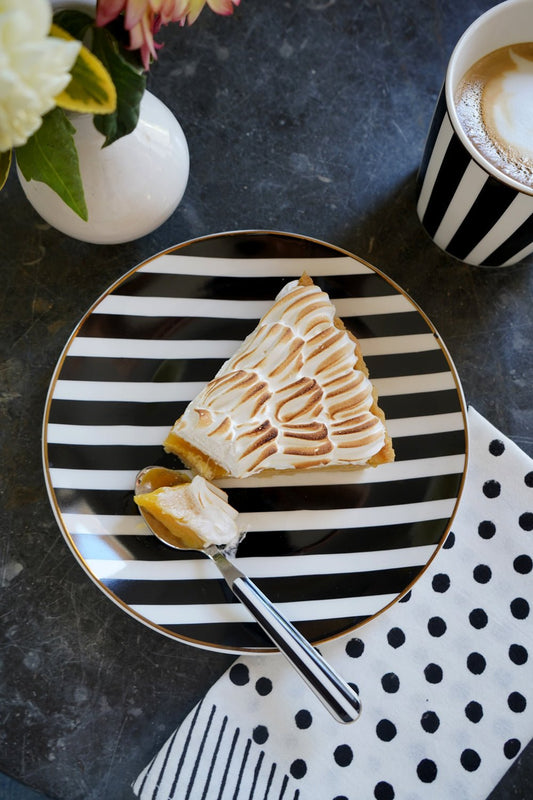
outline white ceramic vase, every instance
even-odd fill
[[[28,200],[43,219],[55,228],[76,239],[97,244],[117,244],[137,239],[153,231],[169,218],[178,205],[185,191],[189,173],[189,151],[183,130],[173,114],[161,101],[146,90],[141,102],[139,121],[134,131],[102,149],[104,138],[94,127],[92,114],[73,114],[70,118],[76,129],[75,138],[88,213],[88,222],[83,221],[46,184],[34,180],[27,182],[18,169],[19,180]]]

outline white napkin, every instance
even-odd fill
[[[470,407],[470,449],[467,479],[453,528],[439,553],[408,595],[384,613],[351,634],[322,645],[320,651],[346,679],[358,686],[364,710],[358,721],[347,726],[334,721],[281,655],[240,657],[205,696],[134,782],[134,793],[142,800],[350,800],[485,799],[533,734],[533,461]]]

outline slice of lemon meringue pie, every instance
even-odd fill
[[[273,305],[231,358],[227,360],[217,374],[190,403],[181,417],[176,421],[164,443],[165,449],[179,456],[184,463],[208,479],[247,476],[280,471],[373,466],[394,460],[394,452],[381,409],[357,340],[338,317],[330,298],[305,273],[299,280],[288,283],[279,293]]]

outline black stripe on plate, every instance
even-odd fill
[[[500,266],[505,263],[530,244],[533,239],[533,214],[531,214],[507,240],[495,250],[481,263],[485,266]]]
[[[440,92],[432,119],[425,145],[424,153],[421,162],[417,178],[417,184],[420,189],[425,177],[430,159],[432,154],[439,131],[447,109],[445,94],[445,88],[443,84]]]
[[[130,277],[117,288],[114,294],[118,296],[165,297],[188,298],[194,299],[213,298],[225,300],[261,300],[274,302],[276,296],[284,286],[296,278],[277,276],[250,276],[238,277],[179,274],[149,273],[140,271]],[[354,297],[371,297],[397,294],[397,289],[375,272],[330,276],[313,276],[313,282],[329,295],[331,299]]]
[[[412,503],[453,497],[457,490],[458,477],[453,474],[431,478],[415,478],[403,481],[369,484],[340,485],[334,486],[324,485],[236,489],[228,489],[229,502],[240,512],[297,511],[302,510],[358,508]],[[71,489],[58,488],[55,493],[61,509],[83,514],[83,509],[89,508],[96,514],[111,514],[124,513],[124,495],[128,493],[121,490]],[[430,444],[430,452],[435,453],[434,445]],[[132,511],[136,507],[128,504]]]
[[[389,505],[399,505],[456,497],[458,476],[453,474],[437,477],[423,477],[377,483],[298,486],[258,488],[235,488],[227,489],[229,503],[241,513],[289,511],[378,507]]]
[[[464,454],[466,443],[464,430],[405,437],[396,437],[393,442],[397,462],[409,460]]]
[[[197,358],[183,359],[179,358],[162,360],[145,358],[95,357],[68,356],[65,360],[61,372],[61,380],[144,382],[164,383],[169,382],[197,382],[206,383],[214,377],[226,360],[222,358]],[[448,364],[440,347],[428,351],[366,356],[365,360],[373,378],[415,375],[448,371]],[[154,395],[158,387],[154,386]],[[176,349],[179,356],[179,345]]]
[[[439,348],[426,351],[364,356],[371,378],[375,379],[391,377],[400,377],[410,375],[422,375],[449,371],[449,366],[443,351]]]
[[[442,537],[449,519],[437,518],[422,521],[397,524],[392,519],[389,525],[368,527],[322,530],[304,530],[248,533],[238,547],[237,564],[240,558],[265,558],[296,555],[326,555],[359,553],[437,545]]]
[[[177,255],[181,254],[211,258],[240,258],[244,259],[265,258],[327,258],[344,257],[345,254],[323,243],[302,238],[293,235],[258,231],[241,233],[220,234],[203,239],[196,240],[174,250]]]
[[[54,399],[51,404],[48,423],[78,425],[111,425],[166,426],[171,427],[174,422],[185,410],[188,402],[151,402],[79,400],[70,400]],[[389,420],[419,416],[427,416],[462,411],[455,388],[440,391],[395,395],[380,395],[379,403]]]
[[[104,314],[92,313],[80,329],[79,337],[127,338],[136,339],[150,339],[171,341],[208,339],[219,340],[223,338],[241,342],[256,327],[257,319],[233,319],[204,317],[200,318],[190,317],[166,317]]]
[[[486,181],[469,211],[448,245],[446,247],[447,252],[460,259],[464,259],[489,231],[516,197],[518,192],[489,175]]]
[[[138,471],[141,467],[153,464],[179,469],[184,467],[176,455],[166,454],[161,445],[147,446],[95,445],[83,445],[55,444],[48,444],[48,459],[50,468],[73,469],[133,470]]]
[[[232,648],[252,648],[272,649],[272,642],[263,632],[258,624],[251,622],[243,624],[220,623],[190,624],[170,624],[165,626],[166,630],[200,643],[207,642],[223,647]],[[344,633],[365,621],[369,617],[363,616],[351,616],[323,620],[294,622],[296,628],[312,643],[331,638]]]
[[[471,159],[457,135],[453,132],[433,187],[432,191],[422,222],[429,235],[433,237],[440,224],[463,175],[468,166]]]
[[[92,401],[54,399],[51,403],[48,422],[52,424],[87,425],[138,425],[155,426],[168,425],[169,429],[177,418],[183,414],[188,402],[153,402],[135,403],[131,401]]]
[[[423,317],[416,311],[409,311],[402,313],[378,314],[353,317],[343,315],[342,319],[347,329],[360,339],[418,334],[426,334],[431,331]],[[364,341],[361,345],[364,352]]]
[[[58,506],[63,513],[69,513],[84,514],[89,512],[98,515],[135,515],[139,513],[133,499],[133,484],[132,489],[128,491],[112,490],[106,491],[100,490],[55,488],[55,494]]]
[[[208,358],[200,359],[182,359],[178,358],[165,360],[156,359],[108,357],[84,357],[70,356],[65,359],[61,372],[61,380],[109,381],[166,383],[171,382],[199,382],[206,383],[213,378],[224,363],[225,359],[212,359]],[[157,385],[154,385],[154,395],[157,395]]]
[[[260,558],[265,559],[295,555],[325,555],[380,551],[439,544],[448,521],[442,518],[417,522],[368,527],[324,530],[308,530],[257,532],[249,532],[238,547],[237,564],[241,558]],[[107,559],[149,561],[188,561],[206,557],[200,553],[179,551],[167,547],[152,535],[121,535],[115,536],[91,534],[71,534],[74,543],[82,556],[87,559]]]
[[[300,602],[358,597],[371,597],[382,594],[398,594],[418,575],[424,564],[415,564],[408,567],[363,572],[337,573],[332,581],[331,574],[302,575],[265,578],[250,577],[273,603]],[[120,599],[128,605],[188,605],[193,601],[197,605],[204,605],[239,602],[223,579],[195,579],[195,597],[192,601],[190,581],[184,580],[124,580],[111,578],[100,581]]]
[[[97,314],[92,314],[86,321],[80,331],[80,338],[85,337],[152,339],[172,341],[189,340],[234,340],[240,342],[256,327],[258,319],[239,319],[208,317],[155,317]],[[426,333],[430,331],[427,323],[417,310],[398,313],[363,315],[355,317],[343,316],[343,321],[347,328],[360,338],[367,338]]]
[[[74,445],[49,443],[48,454],[49,465],[54,468],[70,469],[137,470],[149,464],[156,464],[176,468],[183,468],[182,463],[175,455],[165,454],[161,445],[148,446],[108,445]],[[453,455],[463,453],[465,449],[465,440],[464,431],[460,430],[416,436],[395,437],[393,443],[397,461],[411,460],[419,458]]]
[[[387,419],[401,419],[416,416],[428,416],[461,411],[461,407],[456,389],[396,395],[380,395],[379,404],[383,410]]]

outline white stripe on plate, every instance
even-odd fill
[[[413,376],[412,375],[384,378],[377,378],[372,381],[377,390],[380,397],[427,392],[439,391],[451,389],[456,389],[456,385],[454,381],[453,374],[449,371],[437,373],[429,373]]]
[[[170,424],[163,426],[101,425],[77,425],[57,423],[49,423],[47,430],[47,442],[57,444],[84,445],[143,446],[159,446],[166,437],[170,428]],[[445,414],[388,420],[387,427],[392,437],[397,438],[458,430],[463,429],[463,418],[460,412]]]
[[[122,402],[127,399],[128,403],[137,402],[190,402],[201,390],[205,386],[205,382],[135,382],[58,380],[54,388],[53,400],[70,400]],[[451,371],[437,373],[428,373],[423,375],[380,378],[373,381],[380,396],[387,396],[456,389]]]
[[[224,489],[239,488],[262,488],[321,485],[342,485],[376,483],[420,477],[460,473],[463,469],[465,456],[460,454],[435,458],[415,459],[403,462],[395,462],[381,465],[377,468],[320,469],[315,471],[311,470],[264,477],[252,477],[240,479],[230,478],[214,481],[217,485]],[[137,470],[117,470],[75,469],[52,467],[50,471],[51,482],[55,489],[87,489],[104,491],[109,490],[129,491],[133,489]]]
[[[399,438],[407,436],[412,436],[463,430],[464,428],[464,422],[462,412],[452,412],[435,415],[410,417],[387,420],[387,428],[392,438]]]
[[[146,446],[161,445],[169,431],[171,425],[161,426],[100,425],[75,425],[55,423],[49,423],[47,429],[47,443],[78,445]]]
[[[289,258],[285,259],[267,258],[239,259],[183,255],[176,254],[163,254],[153,259],[139,269],[139,272],[151,273],[175,274],[238,277],[289,276],[299,277],[305,272],[311,276],[330,275],[372,274],[374,270],[349,256],[314,258]]]
[[[248,512],[239,514],[239,526],[244,530],[256,532],[266,531],[317,530],[343,528],[372,527],[449,518],[453,512],[456,501],[455,497],[445,499],[406,504],[360,508],[322,509],[288,511]]]
[[[240,513],[239,524],[242,530],[257,532],[285,530],[316,530],[342,528],[372,527],[447,518],[451,516],[456,502],[454,498],[399,505],[362,508],[351,508],[311,510],[252,512]],[[89,534],[105,536],[118,535],[150,535],[140,516],[126,515],[98,515],[65,513],[62,517],[66,528],[71,535]]]
[[[441,349],[435,335],[431,333],[425,333],[423,334],[410,334],[386,337],[366,338],[358,337],[361,343],[361,347],[364,356],[386,355],[423,352]]]
[[[62,519],[67,530],[72,536],[85,535],[111,536],[132,535],[152,535],[148,530],[140,514],[130,515],[117,515],[70,513],[62,513]]]
[[[114,293],[104,297],[100,303],[93,309],[93,314],[104,314],[153,317],[190,317],[199,318],[208,317],[224,319],[242,319],[259,320],[272,306],[272,301],[228,300],[209,298],[148,297]],[[414,311],[413,305],[401,294],[359,298],[343,298],[333,302],[340,317],[400,313]]]
[[[160,605],[130,604],[129,609],[156,624],[164,626],[175,624],[243,623],[254,619],[241,603],[229,603],[227,604],[192,605]],[[397,594],[387,594],[373,596],[310,600],[299,602],[277,603],[276,607],[288,618],[295,621],[310,621],[348,617],[371,616],[396,599]]]
[[[242,342],[235,340],[166,340],[118,339],[95,337],[78,337],[71,344],[67,356],[106,358],[127,358],[164,360],[173,359],[205,359],[219,358],[227,359],[235,352]]]
[[[226,359],[232,356],[241,344],[239,340],[166,340],[120,339],[78,336],[70,345],[67,356],[103,358],[128,358],[161,360],[174,359],[196,359],[215,358]],[[359,337],[365,356],[423,352],[441,349],[433,333],[413,334],[387,337],[367,338]]]
[[[416,459],[407,461],[382,464],[378,468],[334,470],[323,470],[300,472],[283,476],[253,477],[242,479],[230,478],[216,481],[217,485],[224,489],[239,488],[267,488],[277,486],[285,486],[340,485],[377,483],[423,477],[440,476],[450,474],[460,474],[464,468],[465,458],[463,454],[430,458]]]
[[[165,383],[143,382],[95,381],[63,380],[59,379],[56,383],[53,394],[53,400],[76,400],[92,402],[96,401],[115,402],[163,402],[176,402],[189,401],[198,394],[205,384],[204,382],[173,382]]]
[[[253,579],[304,576],[340,574],[407,568],[425,565],[434,553],[437,545],[428,545],[402,549],[320,555],[308,555],[285,557],[259,558],[238,558],[233,561],[244,573]],[[157,561],[127,560],[122,562],[115,559],[85,559],[86,565],[98,580],[144,580],[148,581],[167,580],[197,580],[220,579],[220,572],[208,557],[201,559],[192,559],[188,561]]]

